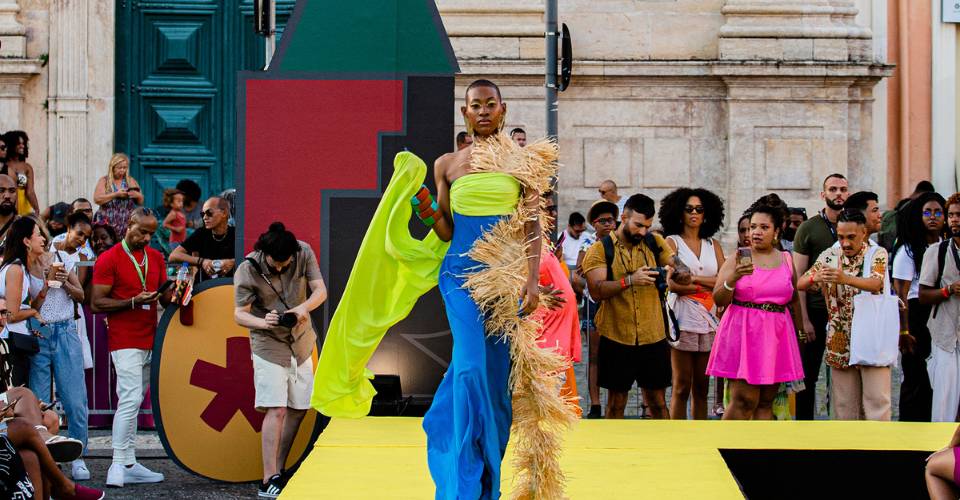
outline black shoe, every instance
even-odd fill
[[[258,492],[258,498],[266,498],[273,499],[278,497],[282,491],[281,478],[280,474],[274,474],[267,482],[260,485]]]
[[[601,405],[592,405],[589,412],[586,417],[588,419],[598,419],[602,418],[601,411]]]
[[[280,487],[285,488],[290,480],[295,474],[299,468],[299,462],[294,468],[290,469],[282,469],[280,472]]]

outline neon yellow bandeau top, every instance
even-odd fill
[[[520,197],[521,185],[512,175],[496,172],[486,172],[466,175],[455,180],[450,188],[451,210],[461,215],[472,216],[508,215],[516,210]]]

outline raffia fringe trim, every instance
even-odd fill
[[[541,140],[522,149],[504,134],[476,142],[471,158],[472,172],[499,172],[511,174],[523,185],[525,192],[538,197],[538,209],[529,209],[522,198],[516,212],[500,221],[474,244],[469,256],[481,264],[481,268],[467,276],[465,284],[473,299],[487,316],[486,327],[488,335],[502,336],[509,341],[512,366],[509,382],[513,392],[513,425],[515,478],[512,497],[518,499],[541,499],[550,500],[564,498],[565,477],[559,463],[564,431],[578,418],[568,401],[560,395],[561,375],[569,365],[567,360],[552,349],[543,348],[537,344],[541,326],[537,320],[517,315],[527,277],[527,249],[530,243],[525,240],[524,223],[542,217],[543,208],[539,193],[549,191],[551,178],[556,174],[557,146],[553,141]]]

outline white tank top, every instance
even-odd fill
[[[714,315],[715,311],[707,311],[701,303],[690,298],[671,293],[668,297],[668,303],[673,311],[681,330],[693,333],[707,333],[716,331],[718,320]],[[701,249],[699,258],[687,245],[680,235],[672,235],[667,237],[677,245],[677,255],[681,262],[687,266],[695,276],[710,277],[716,277],[719,269],[713,241],[709,239],[701,239]]]
[[[8,338],[8,331],[25,334],[29,334],[29,330],[26,321],[21,321],[14,323],[8,323],[0,334],[0,338]],[[14,261],[11,265],[19,265],[23,271],[23,280],[21,292],[20,308],[24,308],[23,303],[27,299],[29,291],[29,275],[26,270],[18,261]],[[0,269],[0,297],[6,296],[6,278],[10,265],[3,265]],[[17,309],[15,304],[7,304],[8,310],[13,311]]]

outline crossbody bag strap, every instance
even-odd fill
[[[277,296],[286,309],[292,309],[285,301],[281,293],[275,288],[270,279],[266,276],[258,262],[254,259],[250,257],[246,257],[245,260],[248,261],[255,270],[274,292]],[[282,283],[282,277],[281,279],[281,285]]]

